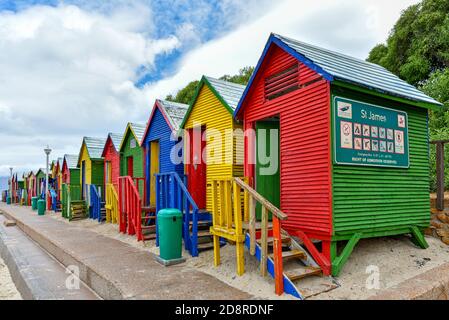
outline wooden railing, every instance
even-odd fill
[[[183,215],[183,236],[185,249],[189,251],[192,257],[196,257],[199,255],[198,242],[198,225],[199,221],[210,221],[210,214],[205,213],[201,213],[197,205],[188,190],[186,176],[180,176],[175,172],[166,173],[156,174],[156,212],[162,209],[169,208],[175,208],[180,210]],[[157,239],[156,237],[157,246],[159,240],[157,231]]]
[[[123,177],[119,177],[119,206],[120,210],[119,227],[120,232],[126,233],[130,235],[137,235],[137,241],[143,241],[142,226],[142,203],[138,189],[139,183],[143,178],[133,178],[129,176],[125,176]]]
[[[219,239],[220,237],[236,242],[237,268],[237,274],[241,276],[244,272],[244,255],[243,251],[246,231],[249,231],[250,241],[250,251],[251,255],[256,255],[256,249],[257,233],[256,230],[256,203],[261,204],[260,244],[261,248],[260,271],[263,277],[267,275],[268,244],[269,223],[268,222],[270,213],[272,214],[273,230],[272,229],[275,288],[276,294],[280,295],[284,292],[283,285],[282,235],[281,234],[281,220],[286,220],[288,216],[272,204],[248,185],[246,179],[236,178],[213,179],[212,185],[213,226],[210,231],[214,236],[214,263],[217,267],[220,263],[220,246]]]
[[[101,223],[101,195],[100,197],[101,189],[99,193],[98,188],[96,185],[90,185],[90,194],[89,192],[90,198],[90,218],[93,219],[97,220]]]
[[[113,184],[107,184],[106,187],[106,206],[105,204],[106,212],[106,222],[111,223],[117,224],[119,220],[119,199],[118,194],[116,188]]]
[[[71,209],[71,202],[74,201],[81,201],[82,199],[82,190],[81,185],[65,185],[64,189],[65,193],[65,195],[63,192],[63,217],[70,219],[72,214]]]

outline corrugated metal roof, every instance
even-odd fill
[[[168,118],[174,130],[178,130],[186,114],[189,107],[189,105],[170,101],[162,100],[157,100],[164,110],[164,111]]]
[[[145,124],[129,123],[129,125],[134,133],[135,136],[138,141],[136,141],[140,144],[143,138],[145,132],[146,126]]]
[[[428,96],[381,66],[366,61],[311,45],[289,38],[275,34],[273,36],[292,49],[316,65],[336,79],[354,84],[359,85],[391,95],[396,96],[415,101],[425,102],[432,104],[441,105],[438,101]]]
[[[60,157],[60,159],[59,157],[57,161],[60,169],[61,171],[63,163],[63,158]]]
[[[111,137],[112,142],[116,150],[118,151],[122,140],[123,138],[123,134],[111,133],[110,134],[109,132],[108,137]]]
[[[67,164],[67,167],[70,169],[77,169],[78,156],[76,155],[67,154],[63,156]]]
[[[245,86],[241,85],[222,80],[219,80],[211,77],[205,76],[206,79],[233,111],[236,109],[242,95],[245,90]]]
[[[83,141],[86,145],[89,155],[90,159],[101,159],[102,153],[106,139],[102,138],[84,137]]]

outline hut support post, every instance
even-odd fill
[[[414,227],[411,227],[412,238],[412,242],[416,245],[423,249],[427,249],[429,246],[423,234],[419,229],[417,226],[412,226]]]
[[[341,255],[336,257],[337,258],[332,261],[332,275],[334,276],[338,276],[341,271],[342,268],[351,254],[354,248],[362,236],[360,233],[355,233],[348,242],[342,252]]]

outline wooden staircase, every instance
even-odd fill
[[[73,201],[73,199],[70,203],[69,221],[73,221],[78,220],[85,219],[88,217],[87,208],[86,204],[84,200],[77,200]]]
[[[260,271],[262,276],[271,275],[275,281],[275,291],[279,296],[285,292],[303,300],[303,296],[297,286],[298,282],[309,276],[319,276],[323,274],[322,270],[309,253],[297,241],[281,228],[281,221],[289,219],[286,215],[258,193],[240,178],[224,178],[212,180],[213,224],[211,231],[214,237],[214,266],[220,266],[220,258],[219,239],[224,238],[236,244],[237,274],[241,276],[244,272],[244,257],[243,246],[247,247],[250,252],[260,263]],[[259,202],[261,209],[261,221],[256,221],[256,206]],[[268,220],[271,212],[272,222]]]
[[[323,274],[322,269],[315,262],[305,249],[285,231],[281,230],[282,261],[283,267],[283,280],[284,292],[300,299],[304,298],[298,286],[300,285],[300,281],[311,276],[322,276]],[[272,235],[273,231],[272,227],[272,223],[268,223],[267,252],[267,270],[269,275],[274,279],[274,241],[275,239]],[[257,223],[256,228],[256,242],[254,256],[260,263],[263,257],[261,244],[263,243],[260,235],[261,231],[261,225]],[[246,232],[245,245],[251,252],[251,240],[249,232]],[[244,228],[249,226],[248,224],[244,224]]]
[[[199,222],[198,223],[198,229],[197,231],[198,243],[197,247],[199,252],[210,250],[214,249],[213,240],[213,236],[210,231],[210,227],[212,226],[212,221],[201,221]],[[189,225],[189,230],[191,233],[193,229],[193,225],[192,221]]]
[[[141,222],[142,226],[142,233],[143,241],[147,241],[156,239],[156,208],[154,207],[142,207],[142,218]]]

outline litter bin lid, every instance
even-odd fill
[[[182,217],[182,213],[180,210],[176,209],[173,209],[169,208],[167,209],[163,209],[158,212],[158,217],[164,217],[168,218],[175,217]]]
[[[38,202],[45,202],[45,200],[43,199],[39,199]]]

